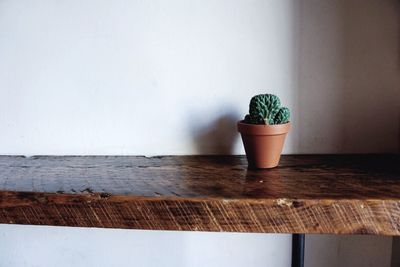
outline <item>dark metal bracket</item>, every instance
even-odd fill
[[[305,242],[305,235],[303,234],[293,234],[292,237],[292,267],[304,267],[304,260]]]

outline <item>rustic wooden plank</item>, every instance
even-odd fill
[[[363,234],[400,235],[400,157],[396,155],[297,155],[283,157],[279,168],[268,170],[248,170],[245,158],[241,156],[181,156],[155,157],[85,156],[62,157],[40,156],[30,157],[0,156],[0,223],[143,229],[156,230],[220,231],[239,232]]]

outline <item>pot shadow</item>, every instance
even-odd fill
[[[232,112],[227,113],[222,115],[209,123],[202,125],[192,125],[190,129],[193,137],[193,141],[195,148],[195,154],[200,155],[233,155],[235,151],[235,147],[238,136],[236,125],[240,118],[236,113]]]

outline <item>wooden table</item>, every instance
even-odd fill
[[[176,156],[154,157],[92,156],[69,156],[65,157],[43,156],[26,157],[10,156],[0,156],[0,223],[42,225],[168,230],[275,233],[301,233],[400,235],[400,155],[294,155],[282,157],[280,167],[269,170],[247,170],[247,162],[244,156]]]

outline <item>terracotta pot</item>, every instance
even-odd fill
[[[271,168],[276,167],[279,163],[280,158],[285,139],[286,136],[290,128],[290,123],[274,125],[262,125],[248,124],[243,121],[239,121],[237,125],[238,126],[238,130],[241,134],[249,166],[249,168]]]

